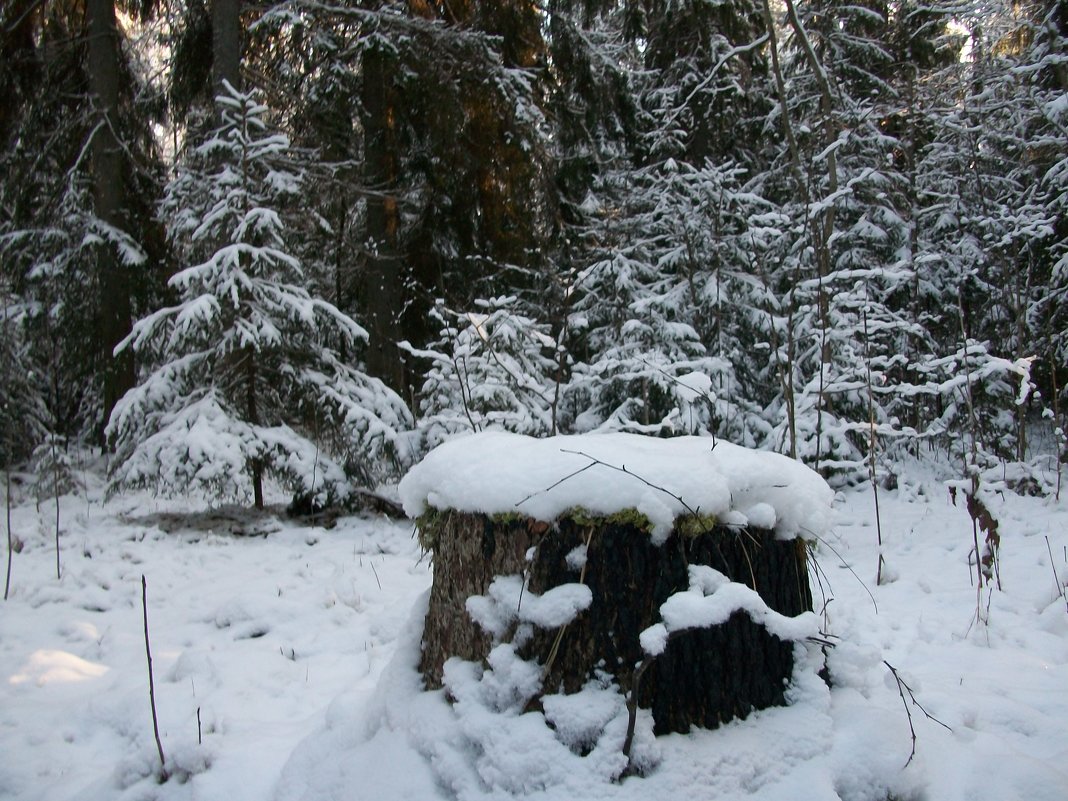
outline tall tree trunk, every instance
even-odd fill
[[[212,82],[213,91],[217,93],[221,90],[224,80],[236,89],[241,90],[240,70],[241,58],[241,27],[240,20],[241,0],[211,0],[213,47]]]
[[[395,193],[399,176],[398,149],[396,125],[396,99],[392,84],[389,54],[378,48],[371,48],[364,54],[363,73],[363,105],[365,141],[365,176],[368,184],[374,191],[367,199],[367,251],[360,284],[360,293],[365,325],[370,338],[366,359],[368,372],[384,381],[406,398],[404,366],[395,343],[398,339],[397,324],[403,301],[402,286],[402,267],[399,255],[399,210]]]
[[[821,455],[824,411],[826,407],[825,385],[831,358],[829,335],[829,294],[825,283],[831,271],[832,259],[830,244],[835,231],[835,203],[826,204],[819,216],[810,220],[819,281],[817,302],[820,322],[821,352],[818,405],[817,412],[815,469],[819,470]],[[797,12],[793,0],[784,0],[788,19],[819,88],[822,122],[827,168],[827,196],[833,198],[839,189],[836,148],[831,147],[837,138],[837,126],[834,119],[834,99],[829,77],[813,46]]]
[[[778,44],[776,38],[776,25],[771,9],[770,0],[762,0],[762,10],[769,41],[770,60],[780,109],[780,119],[787,144],[791,170],[796,182],[796,187],[807,208],[810,204],[810,195],[806,178],[802,165],[800,150],[789,111],[787,91],[781,65],[778,58]],[[797,460],[796,394],[794,384],[795,327],[793,321],[793,312],[795,305],[791,290],[789,310],[790,319],[787,328],[787,362],[780,370],[784,400],[787,412],[790,441],[789,456]],[[774,323],[771,327],[774,336]],[[798,283],[802,277],[798,275]]]
[[[117,138],[119,91],[119,45],[113,0],[87,0],[88,54],[89,80],[97,121],[92,140],[91,155],[94,180],[95,215],[105,224],[119,230],[125,228],[124,209],[126,204],[123,157]],[[128,349],[116,357],[113,350],[131,329],[130,280],[113,244],[105,243],[99,250],[99,335],[102,352],[104,382],[104,422],[119,398],[134,385],[133,353]]]

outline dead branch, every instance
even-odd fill
[[[896,682],[898,691],[906,713],[910,730],[911,742],[910,754],[903,768],[907,768],[915,756],[916,750],[917,736],[908,702],[905,697],[905,693],[908,692],[908,700],[925,715],[927,719],[937,723],[948,731],[953,732],[949,726],[933,716],[918,702],[912,690],[900,675],[895,667],[885,660],[883,662],[891,672]]]

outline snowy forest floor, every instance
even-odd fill
[[[815,674],[816,648],[798,669],[790,707],[760,712],[716,731],[667,736],[645,746],[656,762],[649,774],[612,784],[543,750],[516,715],[481,728],[457,718],[439,694],[418,693],[413,663],[432,568],[408,524],[361,517],[342,518],[329,531],[271,515],[256,517],[223,509],[207,514],[199,501],[160,501],[135,493],[102,503],[98,483],[61,503],[61,580],[56,578],[53,504],[24,501],[13,510],[12,526],[23,547],[14,557],[10,599],[0,606],[0,798],[27,801],[159,799],[294,800],[483,798],[802,799],[973,801],[1063,801],[1068,795],[1068,612],[1059,584],[1068,580],[1068,501],[1005,495],[992,510],[1000,522],[1002,591],[983,592],[978,622],[970,517],[933,478],[918,478],[880,496],[888,583],[875,586],[878,550],[871,488],[839,493],[834,537],[815,549],[825,596],[814,583],[817,611],[826,604],[827,624],[838,645],[830,653],[831,690]],[[152,729],[142,611],[142,575],[146,583],[160,737],[171,777],[161,784]],[[888,665],[895,667],[920,705],[906,704],[917,739],[914,759],[904,696]]]

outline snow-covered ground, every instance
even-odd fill
[[[11,598],[0,605],[0,798],[30,801],[165,799],[316,801],[522,797],[545,799],[837,799],[940,801],[1062,801],[1068,797],[1068,608],[1053,574],[1068,581],[1068,501],[1005,495],[992,510],[1000,520],[1002,589],[977,597],[970,566],[971,520],[937,481],[916,479],[880,496],[888,583],[876,587],[877,548],[872,491],[863,488],[838,494],[834,530],[816,550],[822,584],[815,601],[838,645],[830,653],[831,690],[815,675],[818,650],[811,647],[795,676],[792,707],[762,711],[716,731],[642,740],[638,748],[651,767],[646,776],[607,782],[619,734],[618,711],[609,694],[591,691],[578,707],[607,732],[587,758],[573,755],[537,714],[491,713],[468,698],[452,708],[439,693],[419,693],[414,661],[431,570],[408,524],[368,518],[342,518],[335,528],[304,527],[282,517],[240,518],[242,533],[231,533],[234,515],[205,513],[200,501],[159,501],[135,493],[102,503],[98,486],[62,500],[61,579],[55,578],[54,507],[23,501],[13,510],[12,527],[24,546],[14,557]],[[145,576],[160,737],[171,778],[161,784],[150,710],[141,578]],[[887,664],[894,666],[923,709],[907,701],[917,739],[914,759],[904,695]],[[478,678],[456,675],[455,687],[475,691]]]

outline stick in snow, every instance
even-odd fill
[[[10,467],[5,471],[6,479],[6,492],[7,550],[7,565],[4,595],[4,600],[8,600],[11,582],[13,543],[11,521],[11,484]]]
[[[168,776],[165,764],[165,759],[159,733],[154,691],[154,687],[147,612],[147,585],[146,578],[142,574],[142,600],[144,624],[144,630],[148,670],[150,699],[154,736],[161,764],[162,780],[166,781]]]

